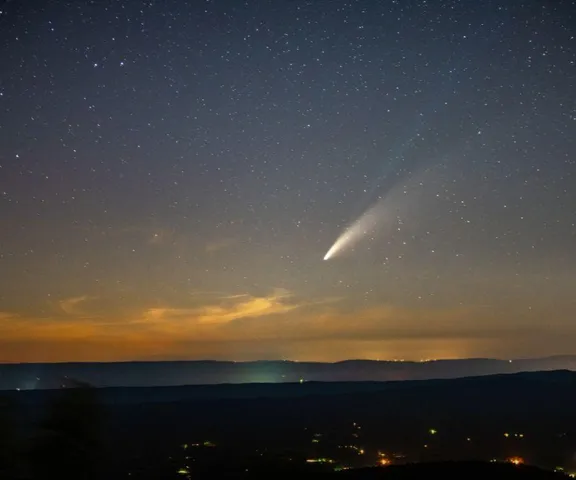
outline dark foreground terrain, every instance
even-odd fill
[[[558,472],[545,471],[535,467],[517,466],[505,464],[478,462],[446,462],[442,463],[432,463],[412,464],[400,466],[391,466],[383,468],[375,468],[351,470],[338,474],[326,475],[326,478],[346,480],[417,480],[429,478],[448,480],[459,480],[463,479],[474,480],[499,479],[514,480],[529,479],[556,480],[569,478],[565,474]]]
[[[524,468],[524,463],[568,474],[576,470],[576,372],[554,371],[430,381],[273,384],[94,389],[77,383],[55,391],[9,391],[2,393],[4,407],[0,415],[0,466],[4,461],[5,471],[25,472],[28,478],[168,479],[209,478],[247,478],[265,474],[278,478],[279,471],[292,478],[329,475],[338,478],[370,478],[374,475],[414,475],[382,478],[420,478],[419,465],[398,469],[394,466],[423,462],[480,461],[489,463],[474,467],[464,464],[425,468],[467,469],[465,478],[472,478],[472,470],[486,468],[508,472],[504,478],[558,478]],[[363,472],[351,469],[376,466],[387,467]]]

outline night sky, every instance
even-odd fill
[[[238,1],[12,1],[0,8],[0,361],[43,361],[175,359],[282,359],[332,361],[348,358],[413,359],[489,356],[512,358],[576,352],[576,1],[495,1]],[[368,210],[375,225],[328,260],[322,260],[336,240]]]

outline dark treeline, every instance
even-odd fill
[[[61,390],[58,395],[45,404],[41,412],[37,412],[34,421],[30,421],[32,417],[13,399],[0,398],[0,479],[42,479],[46,478],[73,479],[99,479],[101,474],[99,467],[103,458],[105,433],[102,421],[104,412],[97,398],[97,390],[80,382],[74,382],[71,388]]]

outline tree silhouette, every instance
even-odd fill
[[[17,430],[15,419],[17,417],[16,412],[16,405],[12,400],[0,397],[0,478],[10,480],[18,478],[20,450],[20,439]]]
[[[97,467],[102,445],[100,431],[102,416],[101,408],[98,401],[96,389],[87,384],[80,382],[74,382],[71,388],[62,389],[57,396],[47,405],[47,413],[39,426],[39,430],[33,440],[30,452],[30,472],[35,479],[48,478],[87,480],[97,477]]]

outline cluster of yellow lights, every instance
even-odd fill
[[[516,457],[511,457],[507,459],[508,462],[513,464],[516,465],[524,464],[524,459],[521,457],[520,457],[514,456]]]
[[[566,470],[562,467],[558,466],[553,470],[556,472],[563,472]],[[576,478],[576,473],[567,473],[567,476],[571,478]]]
[[[348,470],[352,467],[344,466],[336,466],[335,468],[334,466],[334,471],[341,471]]]
[[[378,460],[377,464],[381,466],[387,466],[392,464],[392,462],[387,453],[379,451],[377,452]]]
[[[362,455],[366,452],[365,451],[363,448],[358,447],[354,445],[339,445],[338,448],[346,448],[354,450],[360,455]]]
[[[306,462],[309,463],[332,463],[336,462],[332,459],[326,458],[321,457],[323,458],[317,458],[307,459]]]
[[[215,447],[216,445],[214,442],[207,440],[205,442],[199,443],[188,444],[186,443],[182,445],[182,447],[185,451],[186,450],[190,447],[198,447],[202,446],[207,447]]]

